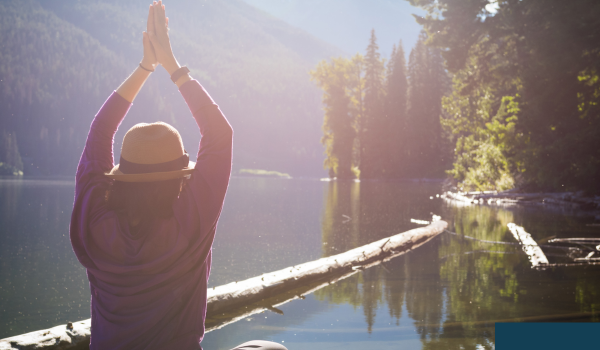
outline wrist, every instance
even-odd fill
[[[163,66],[170,76],[171,75],[176,71],[176,70],[180,68],[180,66],[176,59],[174,58],[168,62],[164,62]]]
[[[146,61],[142,60],[139,65],[142,69],[143,70],[149,73],[153,72],[155,70],[155,66],[151,63],[149,63]]]

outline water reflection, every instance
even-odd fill
[[[598,269],[584,268],[557,269],[548,271],[534,271],[519,246],[487,243],[464,239],[464,235],[490,241],[515,242],[506,226],[510,221],[524,224],[537,240],[549,236],[568,236],[586,229],[582,218],[574,219],[568,212],[558,216],[555,211],[542,209],[505,208],[484,206],[456,207],[447,203],[437,208],[458,235],[443,234],[421,248],[378,267],[364,271],[327,288],[315,292],[316,299],[328,304],[350,305],[355,309],[362,309],[366,332],[370,334],[378,327],[374,320],[384,307],[398,326],[404,309],[407,311],[421,340],[423,349],[494,349],[494,322],[519,320],[540,321],[598,321],[600,283]],[[391,215],[386,206],[393,206],[374,184],[346,183],[330,183],[324,204],[322,223],[324,249],[323,256],[338,253],[333,247],[340,247],[346,250],[378,239],[383,226],[389,227],[390,220],[379,221],[383,215]],[[403,212],[398,212],[399,217],[407,218],[405,207]],[[345,216],[350,216],[353,221],[345,220]],[[395,192],[388,186],[387,191]]]
[[[414,227],[406,227],[412,216],[426,219],[432,215],[426,210],[432,208],[422,200],[429,197],[413,198],[409,195],[411,188],[419,187],[408,183],[346,182],[333,182],[329,184],[322,216],[323,256],[335,254]],[[378,310],[381,305],[387,305],[390,317],[399,323],[405,301],[410,317],[424,324],[437,324],[441,318],[440,306],[442,302],[441,295],[435,291],[439,288],[439,274],[437,270],[437,255],[431,256],[420,248],[419,253],[395,259],[384,264],[379,268],[368,269],[360,274],[349,278],[329,288],[315,292],[316,299],[333,304],[351,304],[354,308],[362,307],[368,333],[372,332]],[[425,285],[417,285],[409,282],[413,279],[428,281]],[[429,331],[429,326],[421,326],[418,333],[425,334]],[[408,197],[415,202],[411,205],[405,202]],[[438,244],[430,241],[426,246]]]

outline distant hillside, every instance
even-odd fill
[[[137,64],[141,58],[141,32],[145,29],[148,1],[115,1],[94,2],[70,0],[25,0],[0,2],[0,28],[4,34],[0,37],[0,73],[1,103],[10,106],[0,111],[0,129],[15,131],[26,174],[73,174],[92,118],[104,100]],[[322,176],[323,149],[320,144],[322,116],[320,92],[309,80],[308,72],[319,60],[341,53],[337,49],[240,1],[218,2],[179,0],[166,3],[174,49],[179,60],[191,68],[193,76],[204,84],[230,120],[235,130],[234,170],[244,168],[274,170],[297,176]],[[175,125],[181,132],[188,151],[195,154],[198,137],[197,128],[175,87],[161,67],[150,79],[135,103],[117,135],[115,147],[117,158],[123,133],[133,124],[143,121],[164,120]]]

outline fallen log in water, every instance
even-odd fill
[[[287,268],[245,280],[209,289],[207,297],[207,331],[213,330],[253,314],[267,310],[278,312],[277,306],[321,288],[340,279],[345,278],[361,270],[403,254],[429,241],[447,228],[447,222],[438,220],[425,227],[415,229],[356,248],[343,253]],[[89,345],[91,323],[89,319],[83,321],[71,323],[0,340],[0,350],[15,349],[57,350],[88,349]]]
[[[447,223],[443,221],[437,221],[423,228],[418,228],[356,248],[343,253],[255,277],[244,281],[231,283],[208,290],[208,300],[207,313],[217,313],[223,310],[251,303],[298,287],[314,281],[349,272],[360,267],[400,252],[405,252],[425,242],[439,234],[447,227]]]
[[[541,267],[548,264],[549,262],[547,258],[539,246],[529,233],[526,232],[523,227],[517,225],[513,223],[508,223],[507,225],[510,231],[513,235],[517,241],[521,243],[523,251],[527,254],[532,264],[532,267]]]

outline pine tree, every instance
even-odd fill
[[[325,107],[325,114],[323,126],[324,135],[321,141],[326,146],[326,158],[323,166],[328,170],[330,178],[336,177],[340,179],[347,179],[354,178],[352,167],[354,141],[356,134],[354,127],[353,115],[350,110],[351,100],[348,87],[352,85],[349,81],[353,69],[350,61],[343,58],[332,59],[330,64],[324,60],[320,62],[314,70],[310,72],[313,80],[324,90],[323,103]]]
[[[441,101],[446,83],[445,72],[439,51],[428,48],[425,44],[426,37],[425,33],[421,33],[418,40],[409,57],[408,74],[409,83],[408,96],[407,133],[407,143],[406,148],[408,161],[411,169],[407,175],[413,177],[441,176],[441,168],[440,163],[442,150],[441,146],[442,142],[440,120],[442,114]]]
[[[365,82],[364,71],[365,61],[363,56],[359,52],[351,58],[348,72],[349,76],[349,82],[348,91],[351,103],[350,106],[350,110],[353,120],[353,126],[355,130],[360,130],[360,123],[363,119],[364,113],[364,104]],[[353,148],[353,169],[354,174],[358,179],[360,176],[360,155],[361,157],[360,141],[359,137],[355,137]]]
[[[385,114],[383,106],[385,93],[384,84],[385,63],[380,57],[379,51],[374,30],[372,30],[370,40],[365,57],[365,79],[364,102],[364,114],[359,123],[359,134],[361,166],[361,178],[378,178],[389,172],[388,165],[386,161],[387,141],[389,138],[389,119]]]
[[[394,46],[387,69],[386,86],[387,91],[385,104],[386,112],[391,124],[390,133],[389,155],[390,171],[386,177],[395,178],[405,177],[408,166],[406,156],[406,135],[407,103],[407,93],[408,87],[405,56],[401,40],[398,47]]]

